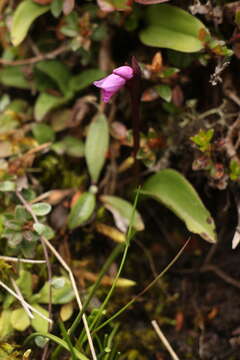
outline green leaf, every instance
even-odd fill
[[[72,315],[74,310],[73,303],[74,302],[70,302],[66,304],[64,304],[61,308],[60,313],[60,317],[63,322],[64,322],[70,319]]]
[[[20,232],[16,233],[18,232],[14,233],[10,236],[8,238],[8,246],[12,248],[16,248],[16,246],[17,246],[21,243],[23,239],[22,232]]]
[[[16,184],[14,182],[8,180],[0,182],[0,191],[2,192],[15,191],[16,189]]]
[[[90,125],[88,131],[85,148],[85,155],[88,168],[92,180],[95,184],[98,180],[103,166],[104,165],[109,144],[109,132],[108,123],[105,115],[101,114],[96,117]]]
[[[204,25],[195,17],[180,8],[171,5],[163,4],[150,6],[146,9],[146,17],[148,26],[140,32],[140,39],[145,45],[157,47],[167,48],[184,52],[196,52],[201,50],[204,46],[203,42],[200,39],[200,31],[204,31],[208,35],[208,31]]]
[[[66,341],[65,341],[58,337],[52,334],[48,333],[42,333],[40,330],[39,332],[31,334],[28,338],[27,340],[29,341],[32,338],[38,336],[42,336],[46,337],[51,340],[53,341],[65,349],[69,351],[70,351],[69,346]],[[76,357],[80,360],[90,360],[85,355],[81,353],[75,347],[74,350]]]
[[[34,124],[32,128],[32,131],[35,138],[38,142],[40,144],[48,143],[49,142],[53,142],[55,139],[55,134],[51,127],[48,125],[41,123],[37,123],[39,124]]]
[[[10,317],[11,319],[11,310],[3,310],[0,316],[0,340],[4,340],[6,338],[13,332],[13,328],[11,324]]]
[[[46,337],[42,336],[36,336],[34,340],[36,345],[41,348],[44,348],[48,342],[49,341]]]
[[[14,46],[18,46],[24,39],[26,36],[31,25],[34,21],[37,18],[41,15],[45,13],[49,10],[49,6],[45,6],[39,5],[31,0],[23,0],[18,6],[15,11],[13,15],[11,30],[10,34],[11,36],[11,40]]]
[[[6,110],[11,110],[15,113],[26,114],[28,111],[29,107],[29,103],[26,101],[25,100],[16,98],[7,106]]]
[[[20,222],[22,224],[30,220],[31,218],[31,216],[24,206],[18,205],[17,205],[15,209],[15,216],[19,223]]]
[[[30,84],[26,79],[22,70],[22,66],[18,66],[8,67],[7,66],[0,70],[0,83],[1,83],[6,86],[14,87],[22,89],[27,89],[32,88]]]
[[[70,72],[67,66],[63,63],[59,61],[55,60],[45,60],[47,61],[42,61],[37,64],[36,67],[39,70],[50,77],[58,86],[62,93],[66,95],[68,92],[68,85],[70,77]]]
[[[63,4],[63,0],[53,0],[51,3],[51,12],[53,16],[57,18],[60,15],[62,11]]]
[[[51,205],[50,205],[47,203],[38,203],[31,205],[32,210],[36,216],[44,216],[48,214],[51,210]]]
[[[177,171],[170,169],[166,169],[159,172],[148,179],[142,188],[141,193],[145,194],[161,202],[173,211],[178,217],[184,221],[189,231],[198,234],[207,241],[214,243],[216,242],[215,224],[209,212],[205,207],[195,190],[185,177],[184,177]]]
[[[22,295],[28,299],[32,294],[32,274],[28,271],[24,270],[24,269],[22,266],[19,273],[19,276],[16,282],[21,291]]]
[[[3,133],[9,132],[15,129],[19,126],[19,122],[17,118],[15,113],[10,113],[10,112],[6,110],[6,112],[0,115],[0,134],[5,134]]]
[[[74,157],[80,157],[84,156],[84,145],[82,141],[71,136],[67,136],[66,138],[65,136],[64,142],[66,149],[66,153],[71,156]]]
[[[12,344],[10,344],[6,342],[1,342],[0,347],[0,359],[3,360],[20,360],[19,355],[22,359],[26,360],[30,359],[29,358],[28,354],[30,349],[28,349],[23,355],[23,359],[21,355],[20,356],[20,351],[18,351],[18,345],[12,342]]]
[[[88,69],[75,76],[72,77],[69,84],[70,89],[75,92],[79,91],[94,83],[92,82],[98,80],[106,75],[106,73],[101,70],[97,69]]]
[[[52,148],[56,153],[61,155],[65,153],[73,157],[83,157],[84,155],[84,145],[82,141],[71,136],[66,136],[62,141],[54,143],[52,146]]]
[[[155,86],[155,88],[160,97],[164,100],[168,102],[170,102],[171,101],[172,93],[170,86],[164,84],[160,84],[162,85]]]
[[[43,318],[36,313],[35,312],[33,313],[34,317],[35,318],[31,319],[31,324],[34,329],[43,333],[46,333],[48,330],[48,325],[49,325],[48,321]],[[32,306],[42,314],[47,317],[49,317],[48,310],[47,312],[44,308],[37,304],[32,304]]]
[[[47,225],[40,223],[35,223],[33,226],[34,230],[41,236],[43,236],[48,239],[48,240],[53,238],[55,234],[51,227],[50,227]]]
[[[114,196],[109,196],[105,195],[100,197],[100,199],[104,204],[107,209],[112,212],[113,215],[117,226],[121,231],[126,232],[132,218],[133,213],[134,209],[133,205],[127,201],[121,198]],[[135,230],[140,231],[144,230],[144,224],[141,217],[139,213],[135,210],[135,212],[132,225]]]
[[[55,304],[64,304],[68,303],[72,300],[74,299],[74,291],[73,291],[71,283],[69,279],[65,277],[53,277],[51,291],[52,289],[52,303]],[[46,282],[40,291],[36,294],[32,296],[31,301],[46,304],[50,303],[49,302],[49,295],[50,287],[48,282]],[[58,281],[56,280],[60,280],[63,281],[63,285],[60,287],[54,287],[54,282]]]
[[[95,208],[96,203],[96,199],[95,195],[89,192],[84,192],[79,198],[72,208],[68,219],[68,225],[71,230],[85,223],[90,217],[92,215]]]
[[[125,288],[135,286],[137,283],[135,281],[128,279],[122,278],[118,278],[116,283],[116,287],[121,287]]]
[[[56,96],[46,93],[41,93],[38,97],[34,107],[34,114],[36,118],[37,121],[42,120],[47,113],[56,108],[66,103],[70,100],[71,97],[60,97]]]
[[[240,166],[238,162],[236,160],[232,159],[230,162],[230,179],[234,181],[234,180],[238,180],[238,179],[240,176]]]
[[[199,147],[199,150],[203,152],[210,151],[211,145],[211,141],[214,135],[214,129],[204,130],[201,129],[197,134],[189,138]]]
[[[12,327],[17,330],[20,331],[24,331],[28,328],[30,324],[30,320],[28,316],[23,308],[19,308],[12,311],[10,319]]]

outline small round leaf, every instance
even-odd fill
[[[30,324],[30,320],[28,316],[23,308],[18,308],[20,309],[13,310],[11,314],[11,323],[14,329],[15,329],[19,331],[24,331],[28,328]]]

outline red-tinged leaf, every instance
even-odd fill
[[[64,15],[68,15],[73,11],[75,4],[75,0],[64,0],[63,7],[63,11]]]
[[[148,65],[146,65],[146,68],[150,71],[156,73],[160,72],[163,66],[163,61],[162,57],[161,52],[157,52],[154,56],[152,60],[152,64]]]
[[[176,325],[175,324],[175,329],[177,332],[181,331],[184,325],[184,319],[185,321],[184,313],[182,311],[178,311],[175,317]]]
[[[198,36],[199,40],[203,42],[205,42],[207,38],[209,35],[207,31],[205,30],[207,29],[201,28],[199,31]]]
[[[162,3],[169,1],[170,0],[134,0],[135,2],[145,5],[157,4]]]
[[[182,106],[182,105],[184,101],[184,95],[182,90],[180,86],[178,85],[177,85],[173,88],[172,93],[172,102],[178,107]]]
[[[155,100],[160,97],[159,96],[157,92],[154,88],[149,88],[145,90],[142,95],[141,100],[143,102],[150,102]]]

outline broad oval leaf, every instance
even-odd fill
[[[16,183],[13,182],[9,180],[4,181],[0,182],[0,192],[16,191]]]
[[[84,143],[80,140],[74,137],[70,136],[66,136],[64,139],[58,142],[55,142],[52,146],[52,148],[57,154],[61,155],[65,153],[70,156],[75,157],[83,157],[84,155]]]
[[[2,311],[0,315],[0,339],[1,341],[10,336],[10,335],[13,331],[13,328],[11,322],[11,314],[12,310],[6,309]]]
[[[89,192],[84,192],[79,198],[72,208],[68,219],[68,225],[70,229],[73,229],[81,225],[87,221],[90,217],[95,209],[96,199],[95,195]]]
[[[28,316],[23,308],[19,308],[12,311],[11,316],[11,323],[14,329],[18,330],[19,331],[24,331],[28,328],[30,324],[30,320]]]
[[[82,90],[93,83],[93,81],[98,80],[106,76],[106,73],[99,69],[88,69],[84,71],[83,71],[79,74],[72,76],[69,83],[69,88],[74,92],[80,91]]]
[[[140,231],[144,230],[144,224],[140,215],[135,209],[135,211],[134,217],[133,215],[134,209],[133,205],[127,201],[121,198],[115,196],[111,196],[106,195],[102,196],[101,196],[100,200],[104,203],[105,207],[113,214],[116,225],[121,231],[126,232],[129,225],[130,225],[133,216],[133,221],[132,225],[135,230]]]
[[[60,317],[63,322],[64,322],[71,318],[72,315],[74,310],[73,305],[73,303],[71,302],[63,305],[62,306],[60,312]]]
[[[52,280],[51,292],[52,294],[52,303],[55,304],[64,304],[69,302],[74,299],[74,291],[73,291],[71,283],[69,279],[64,277],[54,277]],[[33,295],[31,299],[31,303],[32,302],[47,304],[49,303],[49,295],[50,289],[49,282],[46,282],[39,292],[38,293]],[[57,288],[53,286],[53,282],[58,280],[63,280],[63,286]]]
[[[55,234],[52,228],[47,225],[40,223],[36,223],[33,225],[33,229],[41,236],[45,236],[44,237],[49,240],[53,238]]]
[[[109,143],[109,129],[107,120],[105,116],[102,114],[96,117],[93,121],[89,127],[88,133],[86,141],[85,151],[85,155],[88,168],[92,180],[95,184],[98,181],[102,168],[105,162],[106,154],[108,149]]]
[[[200,235],[204,239],[212,243],[216,242],[215,224],[209,212],[205,207],[196,191],[186,178],[176,171],[172,169],[165,169],[150,177],[143,186],[141,193],[145,194],[161,202],[174,212],[178,217],[184,221],[189,231]]]
[[[51,127],[49,125],[41,123],[37,123],[33,125],[32,130],[33,134],[35,138],[38,142],[40,144],[48,143],[49,142],[53,142],[55,139],[55,133]]]
[[[50,205],[47,203],[38,203],[31,205],[32,210],[36,216],[44,216],[48,214],[51,210],[51,205]]]
[[[44,73],[52,79],[58,86],[62,93],[66,95],[68,92],[68,85],[70,78],[70,72],[67,66],[63,63],[59,61],[55,60],[46,60],[38,63],[36,66],[37,69]]]
[[[24,268],[21,268],[19,272],[19,276],[16,282],[21,292],[24,297],[29,298],[32,294],[33,287],[32,280],[32,276],[31,272],[24,270]]]
[[[63,97],[55,96],[54,95],[43,92],[38,97],[35,103],[34,110],[34,114],[36,118],[37,122],[38,121],[42,120],[47,113],[55,109],[68,102],[71,98],[71,96],[67,97]]]
[[[22,89],[27,89],[31,88],[31,84],[27,80],[25,77],[21,66],[15,66],[11,67],[7,66],[0,70],[0,83],[6,86],[19,88]]]
[[[48,342],[48,339],[46,337],[40,336],[36,336],[34,340],[35,344],[40,348],[44,348]]]
[[[31,0],[23,0],[16,9],[13,16],[11,31],[11,40],[14,46],[17,46],[24,40],[31,25],[34,21],[37,18],[41,15],[45,13],[49,10],[49,6],[45,6],[39,5],[35,3]]]
[[[201,50],[204,45],[199,36],[202,30],[208,35],[208,31],[204,25],[196,18],[185,11],[177,7],[165,4],[164,4],[150,6],[147,10],[146,15],[148,26],[140,32],[140,38],[143,43],[149,46],[159,47],[172,49],[184,52],[196,52]]]
[[[50,9],[52,14],[55,18],[59,17],[62,11],[63,4],[63,0],[53,0],[55,1],[51,1],[51,5]]]
[[[155,86],[155,89],[161,98],[165,100],[166,102],[170,102],[172,97],[172,91],[170,86],[165,84],[163,84]]]
[[[34,329],[43,333],[45,333],[48,331],[48,327],[49,325],[48,321],[36,313],[34,311],[34,317],[35,318],[31,319],[31,324]],[[46,317],[49,317],[49,315],[48,311],[44,309],[44,308],[37,304],[32,304],[33,307]]]

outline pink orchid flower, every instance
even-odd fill
[[[124,86],[125,86],[126,82],[132,78],[134,74],[132,67],[128,66],[122,66],[113,70],[112,74],[111,74],[104,78],[98,81],[95,81],[93,84],[97,87],[101,89],[102,98],[105,103],[108,103],[112,96],[116,93]]]

